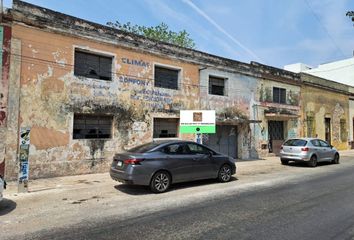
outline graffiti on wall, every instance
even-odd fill
[[[18,180],[19,184],[22,184],[24,188],[27,188],[28,184],[29,174],[29,157],[30,137],[30,128],[21,128],[20,131],[20,142],[19,163],[19,171]]]
[[[150,67],[151,64],[150,63],[143,60],[132,59],[126,58],[121,58],[122,63],[126,64],[133,65],[141,67],[146,67],[144,68]]]
[[[127,68],[126,74],[127,74],[130,76],[137,76],[139,77],[146,74],[151,68],[151,64],[148,62],[144,60],[138,59],[133,59],[125,57],[124,56],[121,60],[122,64],[127,66],[128,70]]]

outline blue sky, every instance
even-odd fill
[[[140,25],[153,26],[163,22],[167,23],[173,31],[187,30],[195,41],[198,50],[244,62],[255,61],[281,68],[287,64],[302,62],[314,66],[324,63],[352,57],[354,49],[354,29],[353,24],[345,14],[348,10],[354,10],[354,0],[217,0],[98,0],[26,0],[28,2],[60,12],[103,24],[109,21],[132,22]],[[11,7],[11,0],[4,0],[4,6]]]

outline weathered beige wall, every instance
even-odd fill
[[[313,125],[314,126],[312,135],[317,135],[320,139],[325,139],[325,118],[331,118],[331,135],[332,145],[339,149],[348,149],[348,142],[347,138],[341,140],[340,120],[346,120],[346,126],[345,133],[348,137],[349,101],[348,95],[343,94],[311,86],[304,85],[302,88],[303,114],[303,124],[305,136],[309,136],[311,134],[307,132],[307,125],[308,121],[305,120],[309,117],[313,117],[314,120]]]
[[[20,85],[20,72],[21,60],[20,56],[21,54],[21,41],[18,39],[12,38],[11,43],[11,49],[12,55],[10,63],[9,86],[8,112],[7,124],[5,144],[6,144],[5,161],[5,175],[7,179],[16,177],[18,173],[18,167],[17,156],[19,133],[18,129],[19,121],[19,107]]]
[[[92,41],[47,32],[19,25],[13,25],[13,37],[21,41],[21,67],[20,120],[20,127],[31,127],[31,142],[29,159],[30,165],[30,178],[89,173],[107,171],[113,154],[126,148],[152,140],[152,117],[179,117],[179,109],[199,109],[199,66],[142,52],[134,51],[111,45],[102,44]],[[72,134],[74,113],[103,113],[113,115],[114,119],[113,135],[112,139],[98,140],[74,140]],[[107,81],[74,76],[74,52],[75,48],[83,49],[113,56],[113,81]],[[160,88],[154,88],[153,77],[154,64],[161,64],[175,67],[181,69],[180,90],[175,90]],[[126,59],[143,61],[147,66],[139,66],[126,63]],[[9,177],[15,177],[16,170],[10,164],[8,171]],[[8,162],[15,162],[16,156],[8,156]],[[192,138],[191,134],[179,137],[186,138]],[[128,81],[134,78],[141,81]],[[18,138],[15,133],[11,138]]]
[[[277,121],[284,121],[284,138],[300,137],[302,133],[300,114],[301,103],[300,94],[300,86],[266,79],[258,81],[257,93],[256,97],[257,103],[254,108],[255,115],[255,119],[261,120],[262,122],[254,125],[255,139],[257,142],[257,148],[260,149],[260,156],[268,156],[268,148],[264,147],[269,144],[269,140],[268,121],[272,120]],[[286,89],[286,104],[273,103],[273,87],[283,88]],[[266,115],[266,111],[275,112],[272,114]]]

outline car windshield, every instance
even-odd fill
[[[142,145],[140,145],[138,146],[128,150],[128,152],[141,153],[147,152],[151,150],[160,144],[156,142],[150,142]]]
[[[287,146],[306,146],[307,142],[306,140],[300,139],[291,139],[287,141],[282,145]]]

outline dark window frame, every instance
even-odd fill
[[[73,124],[73,139],[112,139],[113,116],[109,115],[97,114],[90,114],[74,113]]]
[[[208,84],[209,91],[207,92],[211,95],[226,96],[227,96],[226,91],[226,84],[227,78],[226,78],[215,76],[210,75],[209,77]],[[217,83],[219,82],[222,82],[222,84]]]
[[[79,49],[75,49],[74,56],[74,75],[76,76],[96,79],[108,81],[112,81],[112,71],[113,61],[114,57],[94,52],[91,52]]]
[[[285,88],[273,87],[273,102],[275,103],[286,104],[286,90]]]
[[[180,119],[178,118],[170,118],[158,117],[154,117],[153,120],[153,137],[154,139],[161,138],[178,138],[179,136],[179,123]],[[159,121],[166,120],[171,120],[171,123],[173,119],[174,120],[176,121],[175,135],[174,133],[169,133],[167,128],[167,132],[166,129],[159,129],[162,131],[160,132],[155,131],[156,128],[155,125],[157,123],[157,119],[161,120]],[[158,133],[158,137],[157,135]],[[165,132],[162,132],[163,131]]]
[[[181,70],[180,68],[176,68],[155,64],[154,67],[154,87],[164,88],[169,89],[175,90],[179,90],[180,78]],[[174,73],[174,75],[168,75],[171,74]]]

